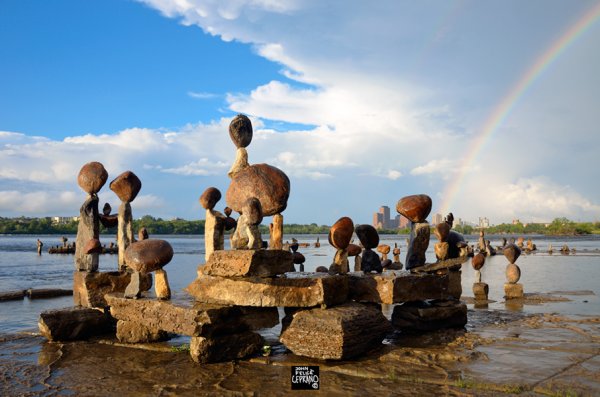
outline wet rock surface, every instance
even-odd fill
[[[446,330],[414,335],[394,334],[383,346],[364,357],[353,361],[327,362],[286,354],[284,349],[273,346],[275,354],[270,357],[252,357],[245,360],[199,365],[191,363],[188,352],[174,352],[174,344],[141,345],[134,349],[119,346],[114,340],[107,339],[91,342],[44,343],[41,337],[28,335],[0,336],[0,394],[5,395],[50,395],[54,394],[97,395],[100,389],[104,395],[155,395],[160,393],[187,396],[235,395],[250,394],[259,389],[263,395],[283,396],[291,394],[290,365],[320,365],[320,392],[339,396],[373,394],[395,395],[510,396],[519,393],[523,395],[598,395],[600,391],[600,316],[525,315],[506,311],[469,310],[466,330]]]
[[[422,302],[408,302],[401,305],[395,306],[392,316],[392,323],[395,328],[404,331],[414,332],[417,331],[431,331],[448,328],[461,328],[465,326],[467,322],[467,308],[465,304],[459,301],[440,301]]]
[[[113,332],[115,324],[113,319],[107,314],[100,310],[90,308],[76,307],[45,311],[41,313],[38,323],[39,330],[42,335],[51,341],[83,340],[95,335],[100,335]]]

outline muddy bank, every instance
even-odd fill
[[[204,365],[194,364],[187,352],[173,348],[173,344],[154,345],[154,350],[136,349],[118,346],[112,340],[66,343],[48,343],[39,336],[23,335],[0,338],[0,394],[5,395],[43,395],[70,394],[84,396],[106,396],[119,394],[131,396],[208,395],[285,395],[291,392],[291,365],[320,365],[320,391],[334,396],[363,395],[454,395],[598,395],[600,391],[600,317],[590,316],[529,315],[505,311],[471,310],[466,330],[443,331],[420,335],[392,334],[382,347],[361,360],[344,362],[321,362],[298,357],[285,352],[283,346],[275,344],[271,357],[256,357],[243,361]]]

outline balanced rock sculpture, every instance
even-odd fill
[[[400,261],[400,255],[401,251],[397,244],[398,243],[394,243],[394,248],[392,252],[393,254],[393,261],[391,266],[390,269],[395,270],[402,270],[403,266],[403,265]]]
[[[224,232],[226,225],[226,219],[228,218],[219,212],[214,210],[214,207],[221,198],[221,193],[217,188],[209,187],[204,191],[199,200],[201,205],[206,210],[205,221],[205,260],[207,261],[212,253],[216,250],[224,250]]]
[[[167,241],[156,239],[147,239],[130,244],[125,253],[125,259],[127,266],[135,271],[131,276],[131,281],[125,291],[125,297],[136,299],[140,297],[142,290],[140,286],[141,276],[155,271],[155,291],[158,299],[170,299],[171,293],[168,281],[167,274],[162,268],[170,262],[173,256],[173,250],[171,246]]]
[[[333,262],[329,270],[332,273],[349,273],[348,253],[347,249],[350,243],[350,241],[354,232],[354,225],[352,220],[348,217],[342,217],[335,222],[330,229],[328,237],[330,245],[337,249]]]
[[[247,199],[242,208],[240,217],[238,219],[236,228],[231,237],[231,247],[234,249],[262,249],[262,241],[260,232],[258,227],[263,219],[263,215],[261,203],[255,196]]]
[[[472,266],[475,271],[475,281],[473,285],[473,290],[474,296],[476,301],[488,301],[489,286],[481,281],[481,269],[485,263],[485,257],[482,253],[478,253],[472,258],[471,263]]]
[[[429,244],[430,232],[429,223],[425,220],[431,211],[432,203],[431,198],[423,193],[419,195],[413,195],[404,197],[398,201],[396,208],[397,212],[409,220],[411,229],[406,260],[406,269],[411,269],[416,267],[425,265],[425,254]]]
[[[274,216],[271,230],[270,249],[282,249],[283,223],[283,217],[281,213],[286,209],[290,191],[290,181],[286,174],[279,169],[267,164],[259,164],[249,165],[248,160],[248,155],[245,148],[251,143],[253,131],[250,119],[246,116],[239,114],[230,122],[229,131],[230,137],[237,148],[236,158],[228,174],[231,179],[230,185],[226,193],[226,204],[235,211],[242,213],[242,208],[250,198],[256,198],[260,203],[263,216]]]
[[[78,226],[75,251],[75,269],[81,271],[94,272],[98,270],[98,251],[96,246],[99,244],[99,215],[98,204],[99,200],[97,194],[107,181],[108,174],[103,165],[98,162],[91,162],[84,165],[81,169],[78,176],[78,185],[89,195],[80,209],[80,220]],[[91,247],[88,245],[92,239],[98,242],[93,242]]]
[[[508,244],[503,252],[509,263],[506,269],[506,275],[507,283],[504,284],[505,294],[505,299],[522,298],[523,296],[523,285],[518,283],[521,273],[519,266],[516,265],[516,261],[522,252],[516,244]]]
[[[126,266],[125,251],[134,240],[132,211],[130,203],[135,199],[141,188],[142,184],[139,178],[132,171],[126,171],[115,178],[110,184],[110,189],[118,196],[121,201],[121,205],[119,206],[118,217],[117,242],[118,246],[118,265],[120,271],[124,270]]]
[[[439,241],[434,244],[434,250],[436,257],[439,261],[443,261],[448,258],[449,248],[448,238],[450,231],[450,225],[446,222],[442,222],[437,224],[434,230],[434,234],[435,234]]]
[[[374,271],[378,273],[381,273],[383,269],[380,257],[372,250],[378,247],[380,239],[377,231],[373,226],[364,224],[366,225],[357,225],[355,229],[356,234],[364,248],[364,250],[361,261],[361,270],[367,273]]]

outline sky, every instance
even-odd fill
[[[432,213],[453,211],[455,218],[473,222],[484,216],[493,224],[512,221],[547,222],[560,216],[579,221],[600,221],[600,185],[597,178],[600,159],[600,1],[518,0],[405,1],[231,0],[1,0],[0,5],[0,216],[74,216],[87,196],[76,184],[78,171],[86,162],[101,161],[109,173],[109,182],[128,169],[142,179],[142,191],[132,204],[134,218],[149,215],[164,218],[205,219],[198,198],[211,185],[225,193],[230,181],[226,174],[236,155],[228,133],[229,120],[241,112],[253,121],[254,135],[248,150],[250,163],[267,163],[282,169],[291,179],[291,193],[284,222],[330,224],[347,215],[357,223],[371,223],[373,213],[385,204],[394,210],[398,199],[411,194],[427,194],[434,200]],[[116,209],[120,202],[106,184],[99,194],[101,206],[107,201]],[[224,197],[216,208],[226,207]]]

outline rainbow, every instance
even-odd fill
[[[508,93],[496,106],[484,123],[480,134],[473,139],[466,152],[467,154],[458,168],[458,175],[446,185],[442,197],[443,201],[439,209],[440,214],[445,214],[449,212],[470,168],[488,141],[503,123],[525,93],[540,76],[568,47],[588,30],[600,16],[600,2],[589,10],[578,20],[565,31],[529,68],[526,72],[516,83]]]

